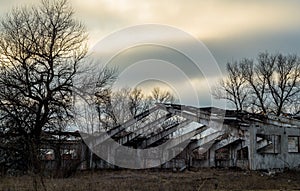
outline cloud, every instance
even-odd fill
[[[268,0],[264,1],[258,0],[248,1],[234,0],[216,0],[206,1],[190,0],[184,1],[178,0],[168,1],[154,0],[150,1],[140,0],[69,0],[75,9],[76,16],[86,24],[91,36],[90,44],[92,44],[112,32],[131,25],[150,23],[156,23],[170,25],[181,29],[192,34],[202,40],[221,40],[234,37],[246,37],[252,35],[271,34],[275,32],[300,30],[300,13],[298,9],[300,2],[292,0],[285,1],[273,0],[275,1]],[[20,0],[2,0],[0,4],[2,14],[17,4],[24,5],[30,3],[39,3],[39,0],[30,0],[25,2]]]
[[[143,0],[69,0],[75,10],[75,16],[85,24],[90,35],[89,43],[91,47],[106,36],[113,32],[129,26],[150,23],[155,23],[169,25],[176,27],[191,34],[205,43],[216,59],[221,69],[224,71],[226,62],[246,57],[255,58],[259,52],[264,51],[290,53],[299,53],[300,47],[300,14],[299,10],[300,5],[300,1],[292,0],[283,1],[277,0],[255,0],[251,1],[235,0],[213,0],[207,1],[189,0],[185,1],[179,0],[166,1],[158,0],[153,0],[149,1]],[[156,57],[172,63],[177,62],[177,66],[190,77],[198,87],[197,92],[207,88],[204,83],[203,76],[190,65],[188,60],[183,57],[179,57],[171,51],[150,50],[146,47],[135,52],[134,49],[128,50],[114,60],[117,63],[122,63],[120,67],[125,67],[129,64],[138,60]],[[0,3],[0,12],[2,16],[13,7],[19,5],[35,4],[41,2],[38,0],[31,0],[27,1],[15,0],[2,0]],[[176,81],[176,75],[173,80],[181,87],[181,83]],[[213,80],[219,76],[209,76]],[[207,103],[209,98],[205,97]],[[133,39],[136,34],[132,34]],[[134,53],[135,57],[130,56]]]
[[[287,28],[299,27],[300,22],[296,22],[300,15],[297,8],[300,4],[300,2],[294,1],[242,1],[185,1],[175,0],[171,2],[155,0],[149,1],[133,0],[129,1],[125,0],[119,0],[115,1],[107,0],[87,0],[83,3],[78,0],[73,0],[72,2],[80,13],[91,20],[94,20],[94,26],[109,25],[113,28],[111,30],[129,25],[149,23],[158,23],[172,25],[187,31],[197,36],[201,39],[214,38],[223,38],[227,36],[240,35],[251,33],[271,32],[275,30],[284,30]],[[95,20],[100,21],[96,24]]]

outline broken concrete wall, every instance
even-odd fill
[[[288,146],[289,144],[288,138],[292,136],[299,137],[300,135],[300,129],[298,128],[277,127],[272,125],[258,126],[252,125],[250,128],[250,151],[249,155],[250,159],[250,168],[253,170],[261,169],[288,168],[292,168],[299,167],[300,163],[300,156],[299,149],[297,153],[289,152]],[[277,142],[275,146],[280,148],[276,149],[273,153],[267,152],[258,152],[257,147],[257,143],[256,138],[258,134],[262,135],[271,136],[275,136],[280,137],[280,141]]]

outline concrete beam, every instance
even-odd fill
[[[215,140],[221,136],[225,134],[226,133],[222,131],[219,131],[215,132],[204,137],[190,144],[189,148],[191,149],[189,150],[194,150],[202,146],[207,143],[212,141]]]
[[[146,148],[156,142],[169,135],[174,132],[178,129],[183,127],[189,124],[190,122],[191,124],[191,120],[186,120],[181,123],[177,125],[173,126],[170,128],[166,129],[166,130],[154,135],[147,139],[142,142],[140,148]]]
[[[125,136],[118,139],[118,143],[123,145],[129,142],[140,135],[144,133],[150,129],[156,127],[158,127],[156,126],[175,115],[171,114],[169,115],[165,115],[156,120],[151,122],[146,125],[142,126],[144,127],[139,128],[135,131]]]
[[[94,137],[90,140],[85,140],[85,141],[90,148],[92,148],[102,143],[113,136],[134,124],[144,118],[148,116],[152,113],[162,108],[158,107],[160,106],[156,106],[144,112],[127,121],[121,125],[117,126],[106,132],[102,133],[99,135],[95,137]]]
[[[164,145],[164,149],[170,149],[188,141],[188,143],[191,139],[191,138],[200,133],[204,131],[204,129],[206,129],[204,125],[199,124],[199,126],[195,129],[191,131],[181,135],[175,138],[171,138],[167,143],[168,144]]]
[[[230,137],[223,139],[216,143],[214,148],[216,149],[214,150],[217,150],[224,147],[228,146],[230,144],[234,143],[234,142],[239,140],[243,140],[242,138],[238,137],[230,136]]]

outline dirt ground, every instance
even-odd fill
[[[269,174],[265,172],[255,171],[246,171],[223,169],[205,169],[187,170],[183,172],[176,172],[156,170],[126,170],[108,171],[86,172],[78,172],[74,177],[63,179],[44,178],[45,189],[41,186],[39,177],[37,180],[38,184],[34,188],[34,178],[29,176],[15,177],[0,177],[0,190],[9,191],[27,191],[31,190],[64,191],[90,191],[111,190],[115,191],[128,190],[132,191],[133,190],[190,190],[300,190],[300,172],[292,171],[287,171],[283,173]]]

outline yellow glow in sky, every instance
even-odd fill
[[[235,60],[246,57],[255,58],[259,52],[266,51],[273,53],[279,52],[284,53],[295,53],[300,55],[300,1],[292,0],[253,0],[249,1],[237,0],[161,0],[69,0],[75,11],[75,15],[86,27],[90,37],[88,46],[92,47],[98,42],[106,36],[114,32],[130,26],[144,24],[152,23],[172,26],[182,30],[192,35],[201,41],[203,41],[217,61],[221,69],[225,72],[225,66],[228,61]],[[41,0],[0,0],[0,15],[2,16],[15,6],[31,4],[39,4]],[[209,87],[205,85],[206,82],[197,77],[192,82],[201,91],[209,91]],[[216,80],[215,76],[211,76],[210,82]]]
[[[298,10],[300,2],[292,1],[288,3],[285,1],[236,1],[229,0],[215,1],[184,1],[176,0],[170,1],[154,0],[150,1],[134,0],[87,0],[83,2],[79,0],[72,1],[79,16],[89,23],[89,27],[95,37],[103,35],[115,30],[131,25],[150,23],[156,23],[170,25],[177,27],[188,32],[201,39],[221,39],[228,36],[253,34],[254,33],[271,32],[283,30],[292,30],[299,27],[299,23],[300,14]]]

